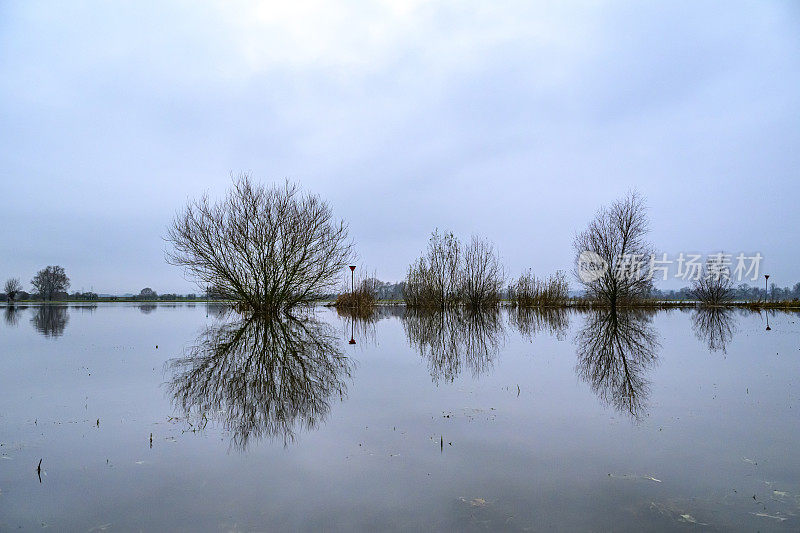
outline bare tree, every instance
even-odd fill
[[[425,257],[421,257],[409,266],[407,276],[403,286],[403,296],[407,305],[412,307],[431,306],[435,305],[438,300],[438,294],[434,294],[433,285],[431,281],[432,275]]]
[[[158,297],[157,293],[151,287],[146,287],[141,290],[138,296],[139,299],[146,300],[152,300]]]
[[[6,294],[9,302],[13,302],[15,299],[17,294],[22,290],[22,286],[18,278],[11,278],[6,281],[4,287],[4,291]]]
[[[576,254],[575,271],[577,279],[584,287],[589,298],[599,300],[612,307],[629,304],[649,296],[653,287],[652,276],[647,267],[650,258],[654,253],[651,245],[646,238],[649,231],[649,223],[643,198],[633,191],[623,199],[615,202],[608,208],[602,208],[585,231],[575,237],[573,245]]]
[[[467,305],[474,308],[497,305],[500,300],[500,293],[504,283],[504,270],[494,246],[489,242],[477,236],[473,236],[470,245],[465,248],[463,263],[463,271],[461,277],[460,295],[463,302]]]
[[[411,305],[443,308],[457,303],[460,278],[461,244],[451,231],[439,234],[438,229],[431,234],[426,254],[409,267],[405,292],[407,304]]]
[[[712,306],[721,305],[731,300],[734,294],[734,282],[730,275],[730,270],[729,266],[724,259],[724,254],[720,253],[709,256],[704,266],[703,272],[692,281],[691,295],[705,305]]]
[[[213,203],[205,196],[192,202],[176,216],[165,238],[173,246],[166,259],[172,264],[180,266],[202,286],[212,286],[225,297],[235,300],[240,310],[252,313],[273,313],[313,301],[323,294],[333,292],[342,270],[350,262],[352,249],[345,222],[334,220],[330,206],[315,195],[301,194],[299,187],[286,182],[283,187],[267,187],[253,183],[247,174],[235,178],[224,200]]]
[[[411,305],[443,308],[457,303],[460,280],[461,246],[459,241],[452,232],[439,233],[437,228],[432,234],[429,240],[427,252],[413,264],[409,268],[404,294],[407,304]]]
[[[430,238],[428,260],[434,292],[439,294],[438,298],[443,306],[458,301],[459,277],[459,268],[461,260],[461,244],[451,231],[440,236],[436,230]]]
[[[440,235],[437,229],[431,236],[426,253],[409,267],[403,290],[406,304],[413,307],[444,308],[463,304],[475,307],[482,307],[498,305],[500,298],[500,291],[504,282],[504,272],[495,248],[490,242],[474,236],[470,244],[465,249],[451,231]]]
[[[37,291],[41,298],[45,300],[52,300],[54,296],[58,293],[67,291],[70,285],[70,280],[66,275],[63,267],[59,266],[48,266],[37,273],[35,277],[31,280],[31,283]]]

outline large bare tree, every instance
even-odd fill
[[[649,296],[653,287],[652,277],[649,267],[649,261],[654,252],[647,238],[649,223],[644,199],[637,192],[631,192],[624,198],[615,202],[609,207],[602,208],[591,222],[586,230],[575,237],[573,245],[576,254],[575,265],[576,278],[584,287],[589,298],[598,300],[612,307],[634,303],[638,300]]]
[[[168,262],[181,267],[203,287],[213,286],[223,297],[234,300],[240,310],[252,313],[273,313],[315,300],[322,294],[333,292],[343,268],[351,262],[352,244],[348,239],[348,228],[344,222],[335,220],[329,205],[317,196],[301,192],[298,186],[286,182],[283,186],[266,187],[255,183],[245,174],[233,179],[232,185],[223,201],[213,202],[206,196],[191,202],[175,217],[165,239],[173,246],[167,254]]]
[[[60,266],[48,266],[37,273],[35,277],[30,282],[43,300],[52,300],[54,296],[61,292],[66,292],[70,285],[70,281],[65,272],[64,268]]]

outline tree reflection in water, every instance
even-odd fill
[[[552,335],[555,335],[558,340],[564,340],[569,323],[568,311],[566,308],[544,307],[524,308],[526,307],[518,307],[509,310],[509,319],[512,326],[516,327],[521,335],[531,340],[540,332],[547,332]]]
[[[83,314],[92,314],[97,311],[98,305],[97,303],[77,303],[79,304],[74,304],[69,307],[74,311]]]
[[[586,322],[576,337],[578,358],[577,371],[580,377],[589,384],[594,392],[604,403],[612,405],[620,411],[627,412],[638,421],[645,414],[647,398],[649,394],[649,382],[644,374],[657,363],[657,352],[660,347],[657,335],[651,324],[653,313],[642,310],[604,310],[587,312]]]
[[[21,306],[11,304],[13,305],[7,305],[4,309],[4,318],[7,325],[12,326],[17,326],[19,322],[23,310],[27,308],[27,306]]]
[[[692,329],[697,339],[706,343],[710,352],[722,351],[723,355],[726,351],[727,344],[731,341],[735,330],[735,321],[734,312],[731,308],[713,307],[699,308],[692,313]]]
[[[222,302],[207,302],[205,306],[206,312],[206,316],[210,316],[217,319],[222,319],[231,314],[233,310],[232,306],[226,303]]]
[[[362,346],[365,344],[377,344],[375,324],[380,318],[373,308],[366,310],[350,308],[336,307],[337,317],[342,319],[343,336],[347,339],[349,338],[349,344]]]
[[[36,311],[31,321],[35,329],[46,337],[57,337],[62,336],[69,320],[69,314],[65,305],[41,305],[36,307]]]
[[[409,342],[428,363],[431,376],[436,384],[440,381],[451,382],[467,367],[475,378],[492,366],[494,358],[505,343],[505,332],[499,309],[473,310],[466,308],[455,308],[442,311],[407,310],[403,320],[404,328]]]
[[[397,306],[376,306],[366,310],[343,307],[336,307],[337,316],[341,319],[342,334],[350,344],[355,344],[361,347],[366,346],[373,346],[378,345],[376,327],[376,323],[381,320],[396,317],[402,317],[405,312],[405,307]]]
[[[189,349],[186,356],[168,363],[174,374],[168,385],[174,404],[189,417],[193,415],[219,421],[232,436],[232,445],[244,450],[251,439],[282,438],[285,444],[293,441],[299,431],[316,429],[329,415],[331,398],[343,399],[346,394],[346,381],[351,375],[352,363],[338,347],[339,341],[332,327],[313,318],[282,317],[273,319],[253,318],[208,327],[199,338],[198,344]]]

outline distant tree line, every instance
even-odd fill
[[[402,299],[408,306],[431,309],[497,307],[504,298],[518,308],[566,306],[570,301],[569,283],[562,271],[541,278],[528,269],[506,286],[506,272],[494,243],[476,235],[464,243],[454,233],[434,231],[423,254],[409,266],[404,281],[392,284],[370,276],[337,293],[336,286],[355,256],[346,223],[335,218],[329,205],[317,196],[305,193],[296,185],[264,187],[244,175],[235,178],[225,198],[214,203],[205,196],[193,201],[176,215],[165,237],[172,247],[167,252],[167,261],[181,267],[204,287],[206,299],[227,300],[240,312],[255,315],[271,315],[327,298],[337,298],[342,305],[359,307],[380,299]],[[653,286],[653,267],[643,268],[630,258],[655,257],[653,245],[648,241],[649,221],[644,199],[635,191],[599,210],[583,232],[578,233],[573,241],[575,278],[583,289],[579,303],[613,308],[651,304],[653,300],[693,300],[710,307],[737,300],[752,302],[800,300],[800,283],[782,289],[773,283],[769,290],[733,283],[728,264],[710,258],[691,286],[675,291],[660,291]],[[67,292],[71,283],[62,266],[49,266],[39,271],[31,281],[32,293],[25,292],[18,278],[7,279],[0,299],[13,302],[19,300],[105,300],[94,292]],[[196,295],[159,294],[148,286],[135,295],[107,299],[154,301],[196,299]]]
[[[569,300],[571,295],[578,298],[585,298],[585,292],[581,291],[548,290],[544,287],[556,284],[559,278],[562,284],[567,284],[566,276],[561,272],[542,278],[535,277],[530,271],[526,271],[518,278],[512,281],[501,294],[502,299],[507,300],[512,304],[526,306],[525,301],[530,302],[529,306],[547,306],[543,302],[549,300],[553,294],[558,294],[557,300],[564,302]],[[790,287],[779,288],[776,284],[771,284],[769,290],[765,291],[764,287],[753,286],[742,282],[731,289],[731,301],[758,301],[769,300],[782,301],[800,299],[800,282]],[[394,282],[389,282],[375,279],[371,281],[375,289],[376,299],[402,301],[406,281]],[[649,299],[671,301],[697,301],[691,285],[677,289],[664,289],[652,288]],[[535,291],[529,288],[533,285],[533,279],[543,287]],[[337,295],[331,295],[332,300]]]
[[[25,291],[19,278],[10,278],[3,284],[3,292],[0,292],[0,301],[11,303],[25,301],[89,301],[112,300],[154,300],[158,301],[185,300],[197,300],[197,294],[180,295],[173,293],[158,294],[149,287],[142,289],[138,295],[128,298],[124,297],[108,296],[103,297],[92,291],[75,291],[69,294],[70,281],[63,267],[57,266],[48,266],[38,272],[31,280],[32,292]],[[213,299],[209,293],[205,298]]]
[[[32,299],[49,301],[65,299],[69,297],[67,291],[70,285],[70,281],[63,267],[50,265],[37,272],[30,282],[33,288],[31,293],[24,291],[19,278],[11,278],[6,281],[4,285],[4,292],[2,296],[3,301],[13,302],[20,300],[27,300]]]
[[[197,298],[195,294],[190,294],[183,296],[173,293],[165,293],[159,295],[156,291],[149,287],[147,287],[142,289],[136,297],[137,300],[146,301],[171,301],[181,299],[193,300]]]
[[[762,287],[753,286],[746,283],[742,283],[730,289],[730,300],[739,301],[748,301],[771,300],[777,301],[796,300],[800,300],[800,283],[796,283],[793,287],[787,287],[781,288],[773,283],[767,291]],[[697,300],[692,287],[687,286],[676,290],[665,290],[653,289],[652,294],[652,298],[660,300]]]

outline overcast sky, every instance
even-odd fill
[[[571,267],[573,237],[601,207],[635,187],[649,200],[653,245],[673,256],[681,252],[761,252],[766,270],[781,287],[800,281],[800,193],[800,4],[793,2],[586,2],[375,2],[173,3],[159,2],[1,2],[0,12],[0,277],[20,276],[27,289],[35,271],[49,264],[64,265],[74,288],[124,294],[149,286],[160,292],[195,290],[179,269],[165,264],[163,235],[172,216],[191,196],[223,194],[233,173],[247,171],[265,184],[289,178],[330,201],[336,214],[349,223],[362,263],[387,280],[400,280],[436,226],[466,237],[476,232],[496,242],[510,275],[530,266],[540,275]]]

